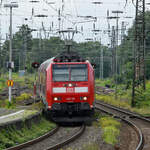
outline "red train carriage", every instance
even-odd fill
[[[85,61],[78,56],[76,55],[62,53],[59,57],[55,57],[48,60],[41,64],[38,75],[39,77],[38,88],[39,86],[39,93],[42,98],[43,102],[45,106],[45,109],[50,115],[54,121],[62,122],[66,121],[85,121],[89,119],[90,119],[94,112],[94,71],[92,66],[89,61]]]

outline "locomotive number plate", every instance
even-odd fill
[[[67,93],[74,93],[74,91],[75,91],[73,87],[69,87],[66,89]]]

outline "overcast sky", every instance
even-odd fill
[[[109,16],[116,16],[111,12],[114,10],[118,10],[123,11],[123,14],[120,14],[119,24],[119,28],[121,28],[121,22],[124,21],[127,28],[131,27],[135,16],[135,7],[133,3],[132,5],[132,0],[128,0],[127,5],[125,0],[36,0],[36,3],[31,0],[4,0],[1,7],[1,28],[2,38],[5,39],[8,32],[9,26],[9,9],[3,8],[3,4],[13,2],[17,2],[20,7],[13,9],[13,34],[18,30],[18,26],[21,26],[23,24],[28,24],[31,28],[39,30],[42,29],[42,22],[45,29],[48,30],[53,30],[49,32],[48,31],[46,36],[56,35],[56,31],[58,30],[58,11],[60,8],[62,17],[61,18],[61,29],[73,28],[78,30],[83,33],[75,36],[75,40],[79,42],[84,41],[88,38],[93,38],[93,25],[95,28],[102,31],[96,36],[96,41],[101,37],[103,43],[106,44],[109,42],[106,30],[108,30],[107,13],[109,9]],[[88,19],[84,16],[90,16],[97,17],[97,21],[94,22],[93,19]],[[109,20],[110,26],[116,26],[116,21],[114,20]],[[33,32],[34,37],[39,37],[39,32]],[[47,15],[47,17],[34,17],[37,15]],[[94,4],[91,2],[102,2],[102,4]],[[132,19],[126,19],[126,17],[132,17]],[[42,36],[44,39],[44,32],[42,32]],[[150,7],[146,6],[147,11]],[[146,4],[147,2],[150,0],[146,0]]]

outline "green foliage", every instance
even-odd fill
[[[14,99],[12,99],[12,103],[11,101],[10,103],[8,99],[4,100],[0,100],[0,108],[12,109],[16,108],[15,107]]]
[[[141,107],[146,108],[146,107],[150,108],[150,82],[148,82],[147,85],[147,87],[145,91],[144,91],[142,87],[138,87],[140,88],[136,90],[135,93],[135,104],[137,108],[143,108]]]
[[[5,86],[6,88],[6,79],[2,78],[0,78],[0,90],[4,88]]]
[[[13,97],[11,102],[10,103],[8,99],[2,100],[0,102],[0,107],[3,108],[10,109],[14,109],[16,106],[16,102],[19,101],[28,100],[31,96],[31,94],[25,93],[24,93],[19,96],[14,98]]]
[[[15,101],[18,101],[27,100],[31,98],[31,94],[27,93],[22,93],[21,95],[15,98]]]
[[[97,86],[107,87],[105,86],[108,85],[112,88],[115,86],[114,83],[113,79],[108,79],[102,80],[96,79],[95,82]]]
[[[42,119],[39,124],[32,124],[31,128],[28,128],[28,127],[24,125],[24,127],[20,130],[18,130],[14,127],[7,127],[7,129],[2,129],[0,133],[0,149],[4,149],[15,145],[23,143],[27,141],[35,138],[44,134],[49,131],[55,127],[57,126],[55,124],[48,121],[43,118]]]
[[[119,129],[115,128],[117,127],[111,126],[107,126],[109,127],[105,127],[103,130],[104,134],[103,135],[104,141],[109,144],[114,145],[118,142],[117,138],[119,135],[120,134]]]
[[[9,108],[14,108],[14,107],[13,103],[9,102],[9,100],[5,100],[5,108],[11,109]]]
[[[96,99],[99,100],[104,101],[106,103],[119,107],[124,108],[129,110],[140,114],[145,116],[146,114],[146,116],[150,115],[149,107],[146,105],[142,106],[143,104],[141,106],[141,102],[140,105],[140,107],[132,108],[130,104],[131,102],[132,101],[127,98],[129,98],[128,95],[123,96],[117,99],[115,99],[115,96],[109,95],[96,95]],[[144,102],[145,104],[145,101]]]
[[[57,55],[57,54],[61,52],[66,51],[65,42],[58,37],[52,37],[49,39],[44,39],[32,38],[31,33],[31,29],[26,25],[22,25],[18,32],[17,31],[13,37],[13,49],[15,49],[16,55],[13,56],[13,60],[15,63],[15,67],[14,71],[16,72],[20,69],[22,70],[26,69],[24,67],[26,66],[28,72],[32,73],[35,71],[34,70],[31,66],[32,62],[37,62],[41,63],[46,60]],[[99,74],[99,62],[100,51],[102,47],[104,51],[104,55],[109,56],[107,57],[111,56],[111,51],[106,47],[102,45],[98,42],[89,42],[79,43],[73,42],[73,45],[71,49],[77,52],[86,59],[95,64],[96,64],[95,74],[98,78]],[[109,59],[106,61],[104,61],[104,76],[106,77],[110,76],[110,72],[111,60]],[[8,58],[9,54],[5,52],[9,52],[9,42],[5,40],[3,47],[3,49],[7,58]],[[24,55],[25,57],[25,50],[27,51],[27,54],[26,65],[24,60],[25,60]]]
[[[19,31],[14,34],[13,39],[13,49],[16,49],[15,53],[16,53],[13,57],[13,59],[15,63],[15,67],[14,71],[18,71],[19,69],[19,56],[20,58],[20,69],[22,70],[26,66],[28,71],[28,72],[33,73],[34,71],[32,67],[31,68],[31,63],[35,61],[41,63],[47,59],[57,55],[59,53],[65,50],[66,50],[65,43],[65,42],[58,37],[52,37],[49,39],[43,39],[33,38],[31,34],[32,30],[25,24],[20,27]],[[93,63],[95,63],[97,67],[96,66],[95,73],[96,77],[99,77],[100,59],[100,52],[103,47],[104,53],[104,66],[104,76],[105,78],[113,76],[111,68],[112,62],[112,49],[103,45],[99,42],[98,41],[94,42],[90,41],[88,42],[79,43],[73,42],[73,45],[72,50],[74,50],[78,52]],[[117,50],[118,58],[118,65],[117,67],[120,73],[118,77],[119,84],[127,80],[131,81],[133,71],[132,67],[133,47],[134,32],[135,22],[134,22],[133,26],[129,29],[127,34],[122,41],[122,43],[118,46]],[[150,30],[150,22],[149,24],[150,16],[150,12],[148,11],[145,13],[146,31],[149,31],[146,35],[146,47],[145,54],[148,59],[150,55],[149,51],[150,47],[150,34],[148,34]],[[0,60],[2,60],[3,64],[9,57],[9,42],[10,41],[6,40],[3,45],[2,50],[2,55],[0,56]],[[146,61],[146,76],[148,80],[150,77],[150,61]],[[25,54],[25,48],[27,51],[27,57],[26,64],[24,62],[24,58],[22,54]],[[3,66],[3,73],[5,68]],[[0,68],[1,70],[1,65]]]
[[[120,67],[118,66],[120,68],[122,76],[122,77],[126,79],[124,80],[128,80],[132,79],[132,75],[133,71],[132,67],[133,47],[134,39],[135,33],[134,35],[135,21],[133,25],[128,31],[128,32],[127,36],[125,36],[121,44],[118,49],[118,53],[119,57],[118,56],[118,61],[120,65]],[[149,51],[150,49],[150,33],[149,35],[150,27],[150,22],[149,24],[150,16],[150,11],[147,11],[145,14],[145,19],[146,27],[145,29],[147,33],[146,34],[145,52],[145,57],[148,58],[150,57]],[[150,79],[150,61],[147,60],[145,61],[146,65],[146,78],[149,79]]]
[[[102,117],[100,120],[100,124],[102,128],[104,128],[108,126],[115,126],[117,128],[121,127],[120,126],[120,122],[117,121],[111,117]]]
[[[97,100],[101,100],[105,102],[106,103],[119,107],[128,108],[130,108],[130,106],[128,102],[126,101],[122,101],[118,99],[115,99],[115,96],[111,95],[97,95],[96,93],[96,98]]]
[[[100,118],[98,122],[101,127],[103,131],[103,138],[106,143],[113,145],[115,145],[118,141],[117,139],[120,133],[120,129],[121,125],[120,122],[116,121],[114,118],[108,117],[104,117]]]

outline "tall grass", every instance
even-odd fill
[[[18,73],[12,73],[12,78],[14,82],[14,84],[17,83],[19,83],[21,86],[28,85],[29,88],[32,88],[34,80],[35,79],[34,74],[29,74],[25,76],[21,77],[20,77]],[[0,81],[0,90],[1,90],[7,87],[7,83],[6,83],[9,78],[8,76],[8,72],[7,74],[1,76]]]
[[[1,130],[0,135],[0,150],[5,149],[9,147],[14,146],[18,144],[20,144],[35,138],[44,134],[49,131],[55,127],[57,126],[53,123],[48,121],[43,118],[42,119],[39,124],[32,124],[31,128],[28,128],[28,127],[24,125],[24,126],[21,130],[17,130],[15,127],[9,127],[6,129]]]
[[[132,88],[126,89],[126,85],[118,85],[117,94],[117,100],[115,97],[115,93],[112,93],[108,95],[100,94],[102,95],[96,95],[96,99],[99,100],[104,101],[106,103],[119,107],[123,108],[128,109],[137,113],[140,113],[141,115],[148,116],[150,115],[150,81],[147,81],[146,85],[146,89],[145,91],[141,88],[139,88],[136,92],[135,102],[135,106],[133,109],[131,106],[131,101],[132,97],[131,92],[132,94]],[[99,79],[98,83],[99,81],[98,85],[101,85],[101,81]],[[103,84],[104,80],[103,82],[102,80],[102,86]]]
[[[101,118],[100,118],[98,122],[101,127],[103,131],[103,138],[105,142],[109,144],[114,145],[118,142],[118,139],[117,139],[120,133],[120,129],[121,125],[120,122],[116,121],[114,118],[108,117],[103,117]]]

